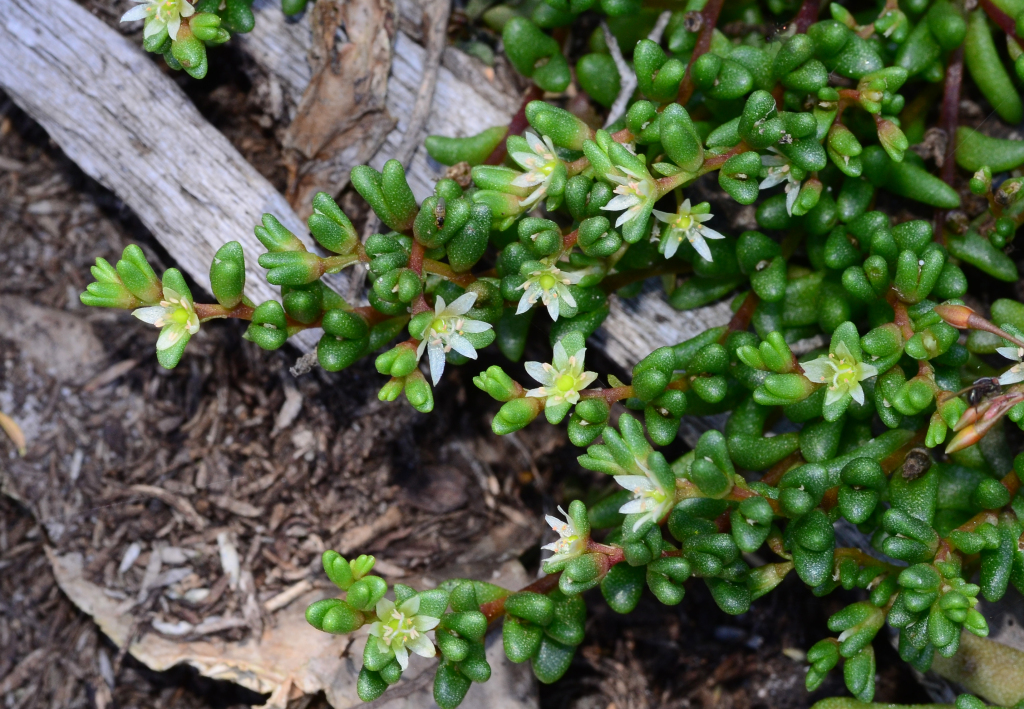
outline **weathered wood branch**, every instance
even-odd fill
[[[242,244],[248,265],[246,293],[256,302],[278,297],[277,289],[269,285],[255,262],[264,250],[252,232],[264,212],[273,213],[287,227],[311,244],[306,228],[280,194],[199,113],[187,97],[140,48],[70,0],[51,0],[43,4],[20,0],[4,2],[4,22],[0,24],[0,85],[22,109],[40,123],[51,137],[82,170],[108,188],[124,201],[201,287],[209,290],[208,269],[215,252],[225,241],[236,240]],[[298,340],[308,350],[318,338],[310,331]]]

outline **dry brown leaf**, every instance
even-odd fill
[[[289,151],[295,170],[287,192],[288,199],[301,217],[309,216],[311,196],[318,191],[336,193],[346,184],[352,167],[369,161],[396,123],[385,108],[388,75],[390,71],[396,24],[393,0],[329,0],[315,4],[311,16],[313,43],[308,58],[314,74],[283,139],[283,146]]]

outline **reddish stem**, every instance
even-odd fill
[[[692,68],[695,61],[710,49],[714,29],[725,0],[709,0],[701,12],[702,20],[701,29],[683,79],[681,83],[677,102],[684,107],[692,96],[695,87],[692,78]]]
[[[794,20],[796,28],[795,31],[798,34],[806,33],[808,28],[817,21],[820,5],[819,0],[804,0]]]
[[[504,160],[507,154],[507,137],[521,134],[528,124],[525,113],[526,106],[531,102],[542,98],[544,92],[537,86],[533,84],[524,96],[521,106],[510,122],[506,136],[483,163],[489,165],[500,165]]]
[[[720,344],[724,342],[732,332],[745,331],[749,326],[753,315],[759,303],[759,298],[752,289],[747,295],[739,308],[728,323],[726,330],[719,339]]]
[[[409,268],[414,271],[417,275],[422,277],[424,255],[425,251],[423,246],[418,240],[414,240],[411,250],[408,265]]]
[[[891,288],[886,295],[886,299],[894,309],[894,322],[900,329],[905,340],[911,339],[915,333],[905,305],[899,298],[894,288]]]
[[[563,235],[563,251],[567,252],[571,250],[575,245],[577,241],[578,237],[578,229],[567,234]]]
[[[1000,9],[990,0],[979,0],[979,4],[993,22],[995,22],[1006,34],[1014,39],[1024,49],[1024,41],[1017,35],[1016,28],[1016,20],[1012,17]]]
[[[585,390],[580,392],[581,398],[585,399],[598,398],[602,398],[610,405],[618,401],[632,397],[634,394],[633,388],[630,384],[626,386],[602,389]]]
[[[234,309],[229,310],[218,304],[213,304],[195,303],[194,308],[198,318],[202,321],[211,318],[234,318],[246,320],[251,320],[255,308],[243,304],[238,304]]]
[[[943,99],[940,111],[940,126],[948,137],[940,176],[945,183],[953,187],[956,173],[955,164],[956,137],[963,73],[963,46],[954,50],[950,57],[946,74]],[[936,208],[934,216],[934,240],[944,245],[944,226],[948,211]]]
[[[771,486],[777,485],[783,475],[794,466],[799,465],[805,461],[800,451],[796,451],[780,461],[770,468],[761,478],[761,482]]]

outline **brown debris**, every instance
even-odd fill
[[[286,197],[301,218],[311,214],[311,197],[318,191],[339,192],[347,183],[351,167],[368,162],[397,123],[386,111],[385,102],[395,34],[395,11],[391,0],[329,0],[315,4],[310,11],[314,40],[308,59],[314,74],[281,141],[291,163]]]

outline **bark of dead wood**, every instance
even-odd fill
[[[305,227],[284,199],[202,116],[175,83],[139,48],[71,0],[32,3],[27,0],[6,0],[0,31],[0,85],[20,107],[41,124],[55,142],[87,173],[124,201],[201,287],[209,290],[208,269],[215,252],[225,241],[238,240],[243,246],[248,266],[246,292],[256,302],[279,296],[255,264],[263,249],[252,231],[264,212],[274,213],[284,225],[312,244]],[[298,340],[308,350],[318,339],[311,330]]]
[[[311,198],[319,191],[337,192],[334,185],[346,183],[352,166],[369,161],[396,123],[385,107],[396,20],[392,0],[328,0],[315,4],[310,12],[311,44],[308,55],[312,78],[299,103],[295,116],[284,135],[283,145],[293,166],[286,197],[300,216],[309,216]]]

